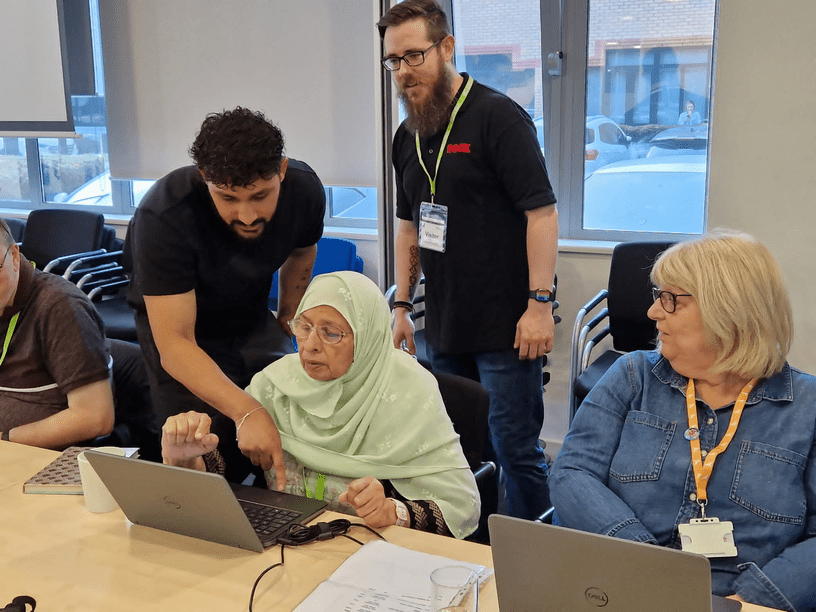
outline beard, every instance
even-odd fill
[[[233,221],[228,224],[229,227],[235,236],[244,242],[253,242],[259,240],[263,235],[267,225],[267,221],[264,219],[259,219],[248,225],[238,221]],[[244,230],[252,230],[253,233],[257,232],[257,235],[252,235],[248,236],[241,233],[242,228]]]
[[[417,132],[422,137],[430,136],[440,131],[449,120],[452,108],[452,102],[451,89],[453,81],[453,76],[444,64],[440,64],[440,68],[432,88],[430,98],[423,101],[412,101],[407,97],[405,89],[399,90],[399,96],[407,115],[405,122],[406,128],[411,132]]]

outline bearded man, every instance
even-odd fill
[[[207,116],[190,150],[195,165],[177,169],[160,179],[141,200],[125,246],[132,249],[135,264],[127,298],[136,310],[137,333],[148,367],[153,402],[160,427],[172,415],[192,410],[209,414],[220,440],[236,440],[243,456],[228,458],[226,479],[241,482],[256,465],[266,470],[275,466],[279,486],[286,483],[279,434],[269,414],[244,390],[253,375],[284,354],[294,351],[289,324],[310,280],[318,243],[323,231],[325,191],[318,177],[307,164],[285,157],[283,133],[261,113],[239,108]],[[280,268],[278,320],[269,312],[268,301],[273,275]]]
[[[394,6],[377,24],[385,46],[383,65],[392,74],[408,117],[393,137],[393,160],[397,180],[396,297],[393,335],[394,345],[415,352],[410,308],[420,269],[425,274],[426,336],[432,368],[479,380],[490,392],[490,443],[504,477],[507,512],[531,520],[548,507],[547,468],[538,440],[543,421],[542,356],[553,348],[552,304],[558,233],[555,199],[530,115],[510,98],[476,82],[467,73],[459,74],[453,64],[454,42],[444,11],[432,0],[406,0]]]

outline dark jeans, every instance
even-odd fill
[[[549,498],[547,485],[548,471],[544,452],[539,445],[539,437],[543,423],[544,412],[542,378],[542,359],[530,360],[519,360],[517,350],[496,351],[464,354],[452,354],[440,353],[428,345],[428,351],[434,370],[455,374],[479,381],[488,391],[490,397],[489,424],[490,436],[485,451],[485,460],[495,460],[501,469],[509,515],[530,520],[535,519],[549,507]],[[488,498],[486,510],[491,511]]]
[[[205,412],[213,418],[211,431],[219,436],[219,449],[224,457],[226,465],[225,477],[232,482],[243,482],[250,473],[256,475],[256,483],[265,486],[262,470],[254,465],[238,450],[234,422],[197,397],[163,369],[146,314],[136,313],[137,336],[146,361],[156,421],[160,429],[168,417],[189,411]],[[268,318],[247,335],[222,339],[197,339],[199,345],[215,362],[229,379],[241,388],[247,387],[253,375],[274,361],[286,354],[294,352],[293,344],[270,312]]]

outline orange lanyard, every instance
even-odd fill
[[[729,425],[719,445],[707,454],[704,461],[702,455],[700,447],[694,380],[689,378],[686,395],[689,429],[686,433],[686,437],[690,442],[692,461],[697,492],[697,501],[701,508],[702,516],[705,517],[705,505],[707,501],[707,485],[713,469],[714,464],[718,455],[726,450],[735,435],[742,413],[749,395],[758,379],[751,379],[743,388],[735,403]]]

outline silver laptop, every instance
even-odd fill
[[[619,612],[735,612],[742,608],[739,602],[711,595],[710,565],[706,557],[692,553],[498,515],[491,515],[488,520],[499,606],[502,612],[564,611]]]
[[[285,534],[291,524],[307,522],[322,512],[326,502],[255,487],[231,484],[220,475],[87,450],[86,457],[126,516],[132,523],[258,552],[276,544],[278,537]]]

